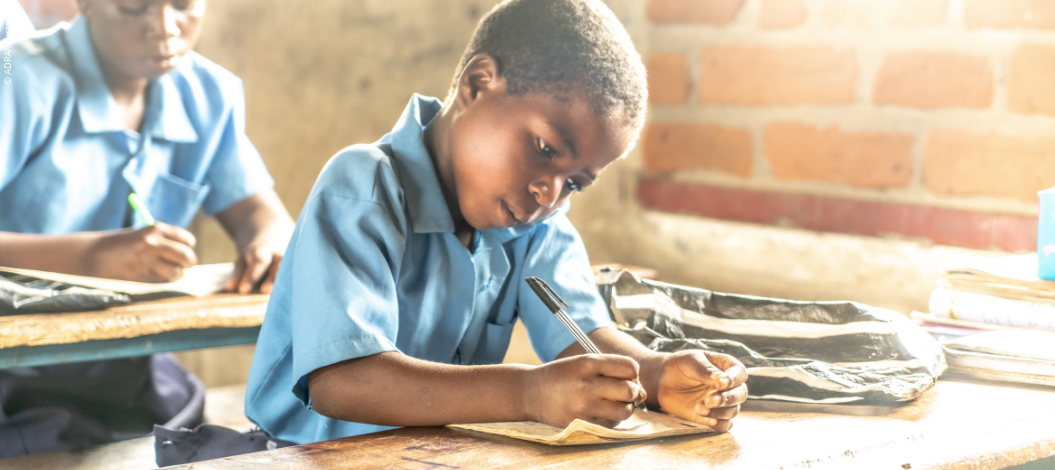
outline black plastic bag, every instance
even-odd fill
[[[114,306],[128,304],[132,301],[128,295],[109,291],[80,287],[53,281],[43,280],[6,272],[0,272],[0,315],[13,315],[37,313],[68,312],[98,310]]]
[[[944,355],[937,341],[900,313],[852,302],[804,302],[727,294],[639,279],[627,271],[601,273],[599,288],[617,325],[653,350],[670,352],[687,349],[702,349],[733,355],[747,366],[749,399],[779,400],[812,403],[840,403],[869,404],[900,402],[914,400],[933,385],[946,367]]]

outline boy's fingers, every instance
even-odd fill
[[[182,228],[159,222],[153,226],[166,238],[183,244],[192,248],[196,245],[196,237],[188,231]]]
[[[632,404],[620,401],[598,400],[593,400],[585,414],[590,418],[603,421],[613,421],[613,426],[624,420],[628,419],[633,413],[634,408]]]
[[[179,266],[161,260],[155,261],[157,262],[152,263],[149,269],[151,274],[154,278],[154,282],[170,282],[175,281],[181,278],[183,274],[183,268]]]
[[[639,368],[638,364],[634,359],[624,356],[604,354],[602,355],[593,355],[592,357],[597,359],[597,373],[603,376],[628,380],[637,380]]]
[[[159,251],[158,256],[163,260],[182,268],[188,268],[197,265],[197,258],[195,253],[188,245],[168,239],[160,239],[157,245]]]
[[[722,370],[721,370],[709,361],[710,357],[705,355],[702,359],[698,354],[679,356],[679,359],[676,363],[681,372],[688,376],[707,384],[714,386],[717,389],[725,389],[725,384],[729,384],[729,379],[723,379],[724,375]]]
[[[266,277],[260,287],[260,292],[267,294],[271,292],[275,282],[280,264],[281,256],[275,256],[272,261]]]
[[[714,419],[729,420],[736,417],[739,411],[739,405],[734,405],[736,406],[732,406],[721,408],[712,409],[706,416],[706,417]]]
[[[618,425],[621,421],[605,419],[597,418],[583,418],[583,422],[584,421],[602,426],[609,428],[613,428]]]
[[[593,386],[601,398],[611,401],[629,403],[636,403],[645,393],[644,389],[639,385],[633,381],[607,378],[600,378]]]
[[[240,281],[246,268],[246,264],[243,257],[239,257],[235,264],[235,270],[232,276],[228,281],[225,287],[228,292],[236,292]]]
[[[729,355],[716,353],[705,353],[706,357],[716,367],[722,371],[722,375],[725,379],[719,380],[721,386],[717,389],[730,389],[738,386],[746,382],[748,375],[746,369],[740,361]]]
[[[713,391],[707,393],[704,399],[704,405],[711,409],[729,407],[738,405],[742,403],[746,400],[748,391],[746,385],[741,385],[730,390],[721,392]]]
[[[245,257],[246,263],[246,269],[239,286],[239,292],[244,294],[252,291],[254,286],[263,278],[271,264],[271,257],[266,252],[263,255],[255,250],[248,250]]]
[[[730,420],[717,419],[715,425],[709,427],[719,432],[725,432],[731,429],[733,422]]]

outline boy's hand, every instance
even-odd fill
[[[182,277],[184,268],[188,268],[197,264],[197,258],[193,250],[196,241],[193,235],[182,228],[159,222],[154,225],[135,230],[128,229],[106,232],[99,232],[99,237],[89,246],[84,259],[85,272],[92,276],[105,278],[147,282],[164,282],[175,281]]]
[[[537,421],[563,428],[575,419],[579,419],[612,428],[632,415],[635,403],[643,402],[646,397],[645,390],[636,382],[638,378],[638,363],[631,358],[617,355],[591,354],[575,356],[555,361],[536,368],[529,382],[533,385],[527,396],[527,412]]]
[[[254,290],[257,285],[261,293],[270,293],[272,289],[286,247],[284,243],[277,243],[269,241],[261,241],[248,244],[242,251],[237,258],[234,275],[226,284],[227,291],[246,294]]]
[[[747,388],[745,384],[747,373],[742,363],[728,355],[698,350],[690,350],[670,354],[663,361],[659,381],[658,402],[664,410],[673,415],[698,423],[703,424],[722,432],[727,431],[732,425],[730,420],[738,414],[739,406],[747,397]]]

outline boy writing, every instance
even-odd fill
[[[196,262],[194,237],[183,228],[200,209],[216,216],[239,248],[236,274],[227,285],[232,291],[269,290],[293,224],[279,200],[259,154],[245,135],[244,99],[241,82],[229,72],[193,52],[205,13],[205,0],[79,0],[81,18],[24,40],[0,42],[0,50],[12,58],[10,82],[0,85],[0,265],[150,282],[174,280]],[[45,451],[69,450],[150,433],[153,425],[192,426],[201,421],[202,386],[169,355],[0,370],[0,458]],[[158,223],[152,226],[136,223],[127,199],[131,191],[141,196]]]
[[[297,223],[276,282],[251,369],[246,402],[247,416],[276,438],[302,443],[372,432],[394,426],[528,420],[563,426],[577,418],[611,427],[629,416],[642,399],[675,415],[726,431],[746,395],[744,367],[732,357],[700,351],[656,354],[613,328],[598,294],[582,242],[565,216],[569,196],[593,183],[605,167],[631,149],[644,120],[646,88],[644,68],[624,29],[604,5],[594,0],[508,0],[483,17],[465,53],[446,102],[414,95],[392,132],[373,145],[354,145],[336,155],[323,170]],[[527,275],[546,279],[571,306],[568,313],[605,354],[589,356],[522,281]],[[525,322],[535,350],[547,364],[537,367],[501,364],[517,316]]]

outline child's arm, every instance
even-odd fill
[[[626,334],[610,328],[599,328],[588,335],[602,352],[630,357],[640,364],[640,380],[647,393],[649,403],[684,419],[705,424],[720,431],[727,431],[731,426],[731,419],[737,415],[740,404],[747,399],[747,388],[744,384],[748,375],[743,365],[731,356],[698,350],[682,351],[674,353],[658,353],[650,350]],[[585,350],[575,342],[557,357],[567,358],[585,354]]]
[[[217,219],[235,242],[238,254],[234,276],[228,281],[227,290],[248,293],[257,285],[262,293],[271,292],[277,272],[293,228],[293,222],[273,189],[268,189],[237,202],[217,215]]]
[[[633,410],[632,403],[644,394],[633,381],[637,376],[637,364],[626,357],[610,355],[580,356],[552,362],[538,367],[512,364],[481,366],[460,366],[423,361],[394,351],[341,362],[309,373],[308,389],[314,410],[330,418],[363,423],[397,426],[430,426],[460,423],[534,420],[561,427],[578,418],[610,427],[629,417]]]
[[[0,232],[0,266],[12,267],[145,282],[172,281],[181,278],[183,268],[194,266],[198,261],[192,247],[195,243],[194,236],[181,228],[161,223],[135,230],[128,229],[93,232],[82,232],[63,235],[47,235]]]

